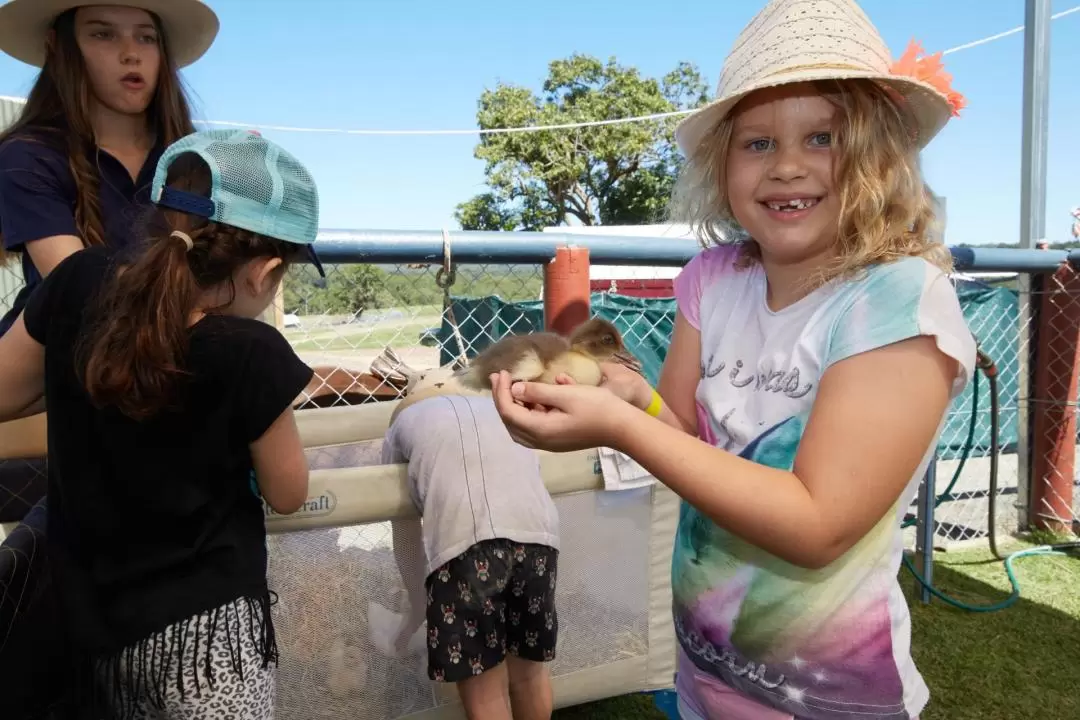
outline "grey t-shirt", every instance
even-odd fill
[[[508,433],[490,397],[443,395],[422,400],[402,411],[384,437],[382,462],[387,463],[407,462],[411,498],[423,517],[423,536],[427,563],[424,570],[427,576],[480,541],[501,538],[521,543],[540,544],[558,549],[558,513],[543,483],[537,453],[516,443]]]

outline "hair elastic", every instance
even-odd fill
[[[179,239],[184,242],[187,251],[191,251],[193,249],[194,245],[192,238],[187,234],[181,231],[172,231],[169,237]]]

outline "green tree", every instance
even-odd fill
[[[484,162],[488,191],[458,205],[455,216],[463,230],[536,230],[574,220],[584,225],[649,223],[660,219],[680,164],[673,133],[678,117],[649,121],[547,131],[483,134],[473,154]],[[480,128],[559,125],[666,113],[698,107],[707,101],[707,87],[696,67],[683,62],[661,79],[643,77],[636,68],[619,65],[613,57],[605,63],[587,55],[576,55],[552,62],[540,97],[527,88],[500,83],[480,96],[477,120]]]
[[[364,310],[385,306],[387,299],[385,290],[387,274],[383,269],[372,265],[354,264],[327,267],[327,278],[325,287],[320,288],[314,284],[314,271],[308,268],[291,272],[286,275],[283,291],[285,312],[303,314],[352,314],[359,317]]]

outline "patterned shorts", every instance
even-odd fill
[[[558,622],[554,599],[555,595],[558,550],[542,545],[524,544],[499,539],[482,541],[440,568],[426,579],[429,677],[434,681],[459,682],[501,664],[507,652],[521,658],[540,662],[553,660],[555,656]]]

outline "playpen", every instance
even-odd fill
[[[461,716],[452,689],[427,681],[423,643],[398,658],[379,639],[390,627],[406,596],[393,549],[394,534],[389,521],[414,522],[415,512],[407,493],[403,466],[378,466],[379,444],[395,402],[299,412],[301,430],[313,466],[311,500],[298,515],[269,519],[272,585],[281,596],[276,611],[282,657],[278,709],[282,718],[448,718]],[[634,691],[667,688],[673,683],[674,640],[670,617],[669,566],[678,508],[676,496],[660,485],[606,492],[597,450],[567,454],[541,454],[543,477],[559,508],[562,540],[558,594],[560,638],[553,674],[557,706],[566,706]],[[410,547],[407,555],[420,567],[423,549]]]
[[[379,465],[379,444],[394,405],[395,390],[384,382],[337,368],[324,376],[337,398],[358,404],[323,408],[312,397],[297,414],[313,472],[309,502],[299,513],[285,517],[268,513],[271,587],[280,595],[274,611],[281,649],[279,718],[360,718],[374,720],[461,717],[453,692],[426,680],[422,640],[399,654],[388,640],[407,599],[395,551],[395,523],[417,522],[405,488],[405,467]],[[563,537],[559,584],[560,640],[553,672],[558,707],[631,692],[670,688],[673,683],[675,646],[670,617],[669,565],[679,502],[667,489],[647,480],[641,487],[620,490],[604,470],[612,465],[604,450],[542,455],[543,476],[559,507]],[[438,330],[442,365],[456,358],[458,340],[542,327],[571,327],[590,311],[636,327],[633,349],[654,381],[669,333],[673,301],[590,293],[589,253],[597,264],[678,266],[695,251],[684,239],[590,237],[587,243],[567,235],[523,233],[510,245],[500,233],[454,233],[460,240],[453,253],[460,262],[542,263],[544,270],[544,299],[524,302],[446,296],[443,324]],[[966,316],[981,343],[993,350],[1006,394],[1019,400],[1003,413],[1000,438],[1003,457],[1025,451],[1027,355],[1022,352],[1027,298],[1013,290],[956,278]],[[447,235],[412,233],[391,239],[355,237],[327,240],[321,253],[327,262],[354,263],[358,257],[389,263],[446,261]],[[1080,262],[1063,252],[953,249],[960,267],[1052,273],[1080,289],[1068,262]],[[31,530],[21,529],[24,538],[5,547],[14,578],[0,576],[0,613],[25,611],[23,600],[34,593],[25,576],[36,560],[26,553],[39,550]],[[975,412],[967,392],[953,406],[950,425],[939,441],[940,459],[950,463],[965,446],[973,464],[989,452],[986,431],[962,432]],[[0,462],[27,459],[28,468],[45,455],[45,419],[41,416],[0,427]],[[922,547],[935,540],[933,487],[920,505]],[[1063,423],[1052,435],[1075,447],[1076,424]],[[1048,496],[1043,473],[1032,489],[1032,510],[1042,508],[1034,499]],[[1038,327],[1052,320],[1055,294],[1047,294]],[[419,566],[422,550],[404,546],[405,565]],[[1027,496],[1026,465],[1017,463],[1017,490]],[[12,658],[0,633],[0,665]],[[1078,333],[1038,334],[1059,343]],[[1036,381],[1040,397],[1052,396]],[[1049,432],[1034,438],[1041,445]]]
[[[392,522],[417,522],[406,488],[404,466],[378,465],[379,444],[396,401],[297,412],[298,421],[312,468],[310,498],[302,510],[291,516],[268,515],[271,587],[280,597],[274,609],[281,655],[277,716],[286,720],[317,718],[380,720],[411,718],[428,720],[463,717],[453,690],[427,681],[423,643],[396,654],[385,640],[406,597],[394,550]],[[543,477],[559,508],[563,546],[557,602],[560,615],[560,637],[553,674],[557,706],[566,706],[636,691],[670,688],[673,682],[675,644],[670,616],[669,562],[679,507],[675,495],[656,484],[626,490],[606,491],[597,450],[567,454],[541,454]],[[45,454],[45,419],[39,416],[0,427],[0,458],[34,458]],[[422,547],[409,547],[406,564],[422,565]],[[4,590],[19,587],[29,597],[25,584],[8,579]],[[27,568],[31,557],[17,558]]]

